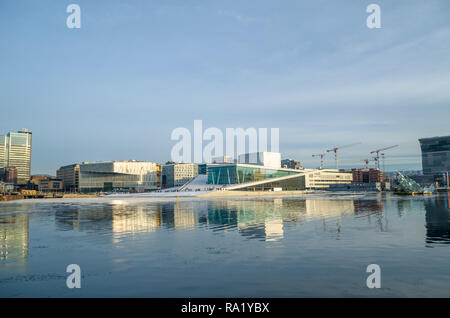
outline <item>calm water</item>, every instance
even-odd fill
[[[81,297],[304,297],[450,297],[450,208],[447,194],[425,197],[402,197],[390,195],[369,194],[360,196],[342,195],[309,195],[301,198],[204,200],[192,199],[158,202],[153,199],[73,199],[16,201],[0,204],[0,296]],[[66,268],[67,264],[79,264],[82,271],[82,289],[67,289],[66,284]],[[366,266],[373,263],[381,265],[381,289],[367,289],[366,284]]]

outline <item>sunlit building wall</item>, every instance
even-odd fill
[[[63,185],[64,191],[73,192],[78,192],[79,190],[79,182],[80,168],[80,164],[74,164],[70,165],[64,166],[57,170],[57,174],[56,172],[57,177],[63,181]]]
[[[17,170],[17,183],[24,184],[28,182],[30,178],[31,166],[32,135],[32,133],[25,129],[18,132],[10,132],[5,136],[0,136],[0,168],[11,167],[15,167]]]
[[[162,167],[162,187],[168,188],[181,186],[196,177],[199,173],[199,168],[197,164],[191,163],[176,163],[174,164],[167,164]]]
[[[113,161],[109,162],[89,163],[81,163],[80,168],[79,186],[81,192],[114,191],[137,191],[139,192],[153,190],[157,189],[157,164],[152,162],[130,161]]]

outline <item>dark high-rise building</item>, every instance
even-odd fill
[[[445,172],[450,170],[450,136],[444,136],[440,137],[425,138],[419,139],[420,144],[422,153],[422,166],[424,175],[435,176],[440,176]]]

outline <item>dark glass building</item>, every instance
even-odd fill
[[[450,136],[445,136],[441,137],[436,137],[419,139],[420,144],[422,153],[422,160],[423,174],[431,176],[440,176],[444,173],[450,170]]]

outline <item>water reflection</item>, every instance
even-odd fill
[[[90,204],[70,203],[22,205],[17,204],[0,206],[0,260],[5,261],[17,260],[20,264],[14,264],[18,270],[25,267],[29,248],[29,226],[31,213],[36,211],[37,221],[54,218],[54,223],[57,231],[75,231],[98,235],[105,234],[105,238],[114,244],[125,238],[144,233],[151,233],[162,229],[171,230],[200,230],[205,229],[217,233],[235,232],[247,239],[255,239],[268,242],[274,242],[286,239],[291,234],[290,229],[300,227],[307,222],[314,222],[315,229],[333,235],[338,239],[353,227],[366,224],[383,232],[389,232],[388,219],[388,211],[395,211],[391,216],[399,219],[413,211],[425,211],[426,243],[450,244],[450,215],[449,198],[447,194],[426,198],[384,197],[380,196],[357,199],[299,199],[287,198],[251,200],[198,200],[160,203],[154,202],[114,201],[100,201]]]
[[[440,196],[436,198],[430,198],[424,202],[425,206],[426,214],[425,218],[426,222],[426,243],[431,243],[450,244],[450,205],[449,194],[444,196]]]
[[[13,269],[13,271],[18,273],[26,271],[26,264],[28,256],[29,246],[29,215],[24,213],[8,215],[0,215],[0,261]]]

